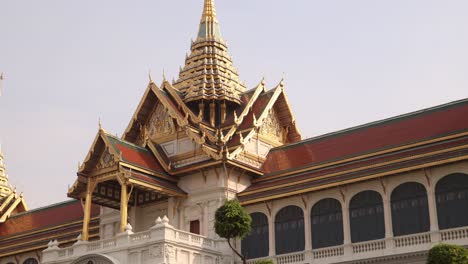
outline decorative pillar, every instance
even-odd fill
[[[440,240],[439,226],[438,224],[437,205],[435,191],[433,188],[429,187],[428,194],[427,199],[428,197],[428,205],[430,222],[431,240],[432,243],[438,243]]]
[[[305,239],[305,251],[309,251],[312,250],[311,235],[311,223],[310,214],[307,213],[307,210],[304,214],[304,221]]]
[[[205,106],[202,100],[199,104],[199,118],[200,116],[203,120],[204,113],[204,110]]]
[[[435,192],[433,188],[430,188],[428,194],[428,205],[430,221],[430,231],[438,231],[439,229],[438,223],[437,206],[436,197]]]
[[[344,252],[345,255],[352,255],[351,238],[350,217],[349,210],[349,209],[346,201],[344,201],[343,205],[342,216],[343,224]]]
[[[125,231],[127,225],[128,211],[128,199],[127,184],[124,180],[121,184],[121,192],[120,211],[121,220],[120,223],[120,231],[121,233]]]
[[[86,191],[85,204],[83,209],[84,211],[83,223],[82,236],[82,240],[84,241],[88,241],[89,239],[89,226],[91,215],[92,195],[93,192],[95,187],[95,180],[88,178],[87,188]]]
[[[268,222],[269,234],[269,256],[272,257],[276,255],[275,234],[275,225],[273,216],[270,215],[268,218],[269,224]]]
[[[225,124],[224,123],[226,119],[226,104],[223,100],[223,103],[221,105],[221,109],[220,113],[221,117],[221,124]]]
[[[204,204],[203,202],[203,225],[204,229],[202,234],[207,237],[209,237],[209,216],[208,214],[209,202],[205,202]]]
[[[391,249],[394,247],[393,232],[392,218],[391,209],[391,201],[387,194],[386,193],[383,199],[384,218],[385,230],[386,249]]]
[[[213,126],[215,126],[215,118],[216,114],[215,109],[215,103],[213,102],[211,103],[210,104],[210,124]]]
[[[392,238],[393,236],[393,229],[391,211],[391,205],[390,200],[388,197],[384,197],[383,204],[384,213],[385,231],[385,238]]]

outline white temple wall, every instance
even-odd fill
[[[120,219],[120,212],[117,210],[101,206],[100,219],[100,238],[103,239],[108,239],[114,237],[119,233]]]
[[[217,209],[223,204],[226,199],[231,199],[235,198],[237,193],[247,188],[250,184],[250,176],[241,172],[220,166],[182,177],[179,181],[179,187],[188,193],[187,198],[183,199],[180,204],[177,217],[179,221],[175,226],[186,231],[190,231],[190,221],[200,220],[200,234],[212,238],[217,238],[214,229],[214,216]]]

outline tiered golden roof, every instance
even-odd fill
[[[16,191],[17,190],[13,190],[8,181],[8,177],[6,173],[6,167],[4,161],[4,156],[0,148],[0,223],[4,223],[10,215],[17,213],[23,212],[28,210],[28,209],[23,197],[23,194],[18,195]]]
[[[199,100],[223,100],[239,104],[241,95],[246,90],[244,85],[239,79],[237,70],[233,65],[231,56],[228,54],[226,42],[221,38],[220,28],[214,5],[214,0],[205,0],[204,8],[200,24],[199,32],[196,40],[191,43],[191,53],[186,57],[185,66],[180,69],[179,79],[174,82],[174,87],[183,93],[183,98],[186,103]]]

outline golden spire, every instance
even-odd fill
[[[174,87],[183,93],[184,102],[206,101],[213,102],[213,100],[223,102],[231,102],[237,104],[241,104],[241,94],[246,90],[244,84],[239,80],[239,76],[237,70],[233,65],[232,58],[228,53],[228,49],[226,43],[221,37],[220,28],[215,9],[214,0],[204,0],[204,5],[197,39],[191,43],[191,53],[186,57],[185,66],[180,69],[179,78],[174,83]]]
[[[198,38],[221,38],[220,28],[219,23],[216,16],[216,11],[214,3],[214,0],[205,0],[204,3],[204,7],[201,20],[200,23]]]
[[[203,13],[202,17],[201,22],[214,21],[216,21],[217,23],[216,14],[216,10],[214,4],[214,0],[205,0]]]

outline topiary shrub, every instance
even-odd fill
[[[468,264],[468,250],[462,247],[453,245],[444,244],[440,244],[435,246],[430,250],[428,255],[427,264]]]
[[[216,210],[215,215],[215,232],[221,237],[227,239],[228,244],[231,248],[242,260],[244,264],[246,264],[246,258],[237,250],[233,247],[231,243],[231,239],[239,238],[242,239],[251,231],[251,224],[252,220],[250,216],[240,204],[238,200],[230,200],[223,203],[225,204]]]
[[[267,259],[263,260],[260,260],[255,262],[255,264],[273,264],[275,263],[271,260]]]

